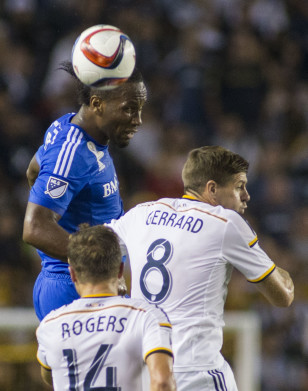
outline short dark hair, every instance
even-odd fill
[[[95,95],[99,96],[103,100],[109,100],[121,96],[124,91],[128,83],[144,83],[143,77],[140,71],[135,67],[133,72],[129,79],[120,86],[110,90],[102,90],[94,87],[90,87],[82,83],[77,77],[74,71],[72,63],[69,61],[65,61],[60,64],[59,69],[64,70],[74,78],[76,84],[78,103],[82,105],[83,104],[89,106],[91,96]]]
[[[101,225],[91,227],[87,224],[83,224],[79,226],[79,230],[69,236],[68,251],[68,256],[70,264],[74,269],[81,283],[89,282],[94,283],[112,278],[118,276],[120,264],[122,259],[118,236],[111,228]]]
[[[192,190],[200,194],[203,191],[204,187],[209,180],[214,180],[218,185],[223,186],[227,184],[231,180],[233,175],[239,173],[243,172],[247,173],[249,167],[249,163],[242,156],[220,146],[206,146],[198,148],[191,150],[182,171],[182,178],[184,185],[184,191]]]

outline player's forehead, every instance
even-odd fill
[[[139,82],[128,82],[124,87],[123,85],[123,90],[121,95],[122,99],[126,100],[127,101],[131,100],[136,101],[145,102],[147,99],[147,90],[145,84],[141,81]]]

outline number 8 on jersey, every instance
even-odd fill
[[[171,260],[173,253],[173,248],[171,243],[164,239],[158,239],[151,244],[147,252],[147,262],[141,271],[140,280],[140,287],[143,294],[149,302],[157,304],[166,300],[169,295],[172,285],[172,277],[169,270],[164,266]]]

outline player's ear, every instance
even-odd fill
[[[217,183],[213,180],[209,180],[211,181],[208,181],[206,186],[207,186],[209,194],[213,196],[215,196],[215,195],[217,191]]]
[[[96,112],[102,114],[104,111],[105,107],[105,103],[100,97],[96,95],[92,95],[90,99],[90,107]]]
[[[216,204],[217,194],[217,190],[218,186],[216,182],[213,180],[209,180],[206,184],[205,188],[205,192],[211,204],[214,205]]]
[[[123,276],[124,268],[124,264],[122,261],[119,268],[119,271],[118,278],[121,278]]]

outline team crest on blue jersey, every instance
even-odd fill
[[[45,192],[45,194],[47,194],[51,196],[53,198],[60,198],[66,191],[68,186],[68,182],[58,178],[50,176],[47,185],[47,189]]]

